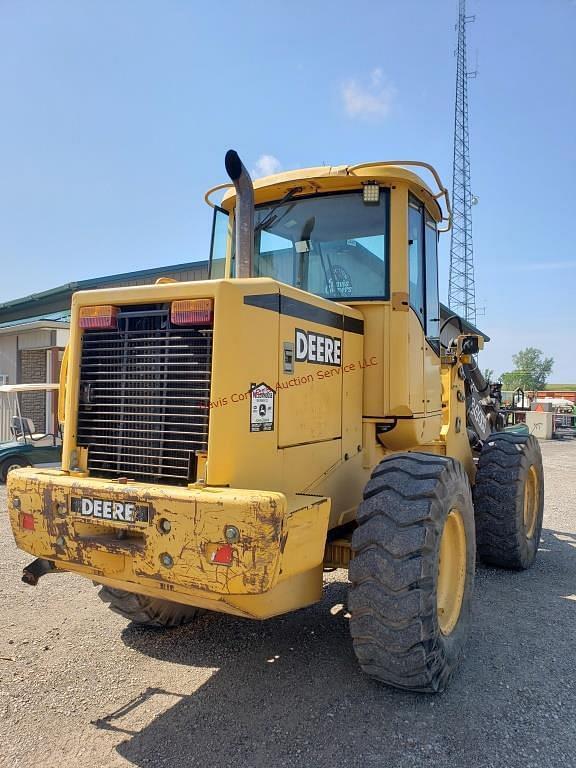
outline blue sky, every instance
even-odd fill
[[[223,156],[229,146],[237,149],[251,169],[260,170],[397,158],[416,158],[432,162],[451,187],[456,0],[257,1],[202,3],[191,0],[4,0],[0,5],[0,219],[1,301],[92,276],[206,258],[211,217],[202,197],[207,188],[225,179]],[[474,241],[478,305],[486,308],[478,323],[493,339],[479,361],[500,373],[511,368],[511,355],[529,344],[556,358],[552,381],[576,381],[576,259],[573,188],[576,166],[576,2],[572,0],[468,0],[468,12],[477,16],[469,31],[470,68],[478,67],[479,77],[469,83],[472,187],[480,202],[474,209]],[[449,239],[441,245],[441,294],[446,301]]]

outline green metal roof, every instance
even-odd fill
[[[139,279],[148,277],[161,276],[167,272],[182,271],[208,267],[208,260],[190,262],[124,273],[72,282],[42,292],[31,294],[27,296],[0,303],[0,312],[18,305],[27,304],[33,304],[42,300],[59,294],[101,287],[109,283],[125,279]]]
[[[30,322],[32,317],[37,316],[37,319],[50,319],[49,315],[58,313],[69,309],[72,294],[78,291],[104,287],[112,283],[118,283],[124,280],[138,280],[163,276],[168,273],[202,269],[208,269],[208,260],[193,261],[148,269],[122,273],[72,282],[41,292],[0,303],[0,325],[13,324],[19,320]],[[43,307],[45,312],[40,314]]]
[[[69,309],[63,311],[53,312],[35,316],[29,316],[19,319],[0,323],[0,329],[8,327],[12,327],[30,324],[33,323],[45,321],[54,322],[60,322],[64,324],[69,323],[71,314]]]

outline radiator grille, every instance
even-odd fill
[[[195,478],[195,452],[207,451],[212,348],[212,327],[177,328],[170,325],[168,309],[153,307],[140,307],[118,312],[118,330],[89,330],[84,333],[82,347],[78,420],[78,445],[89,447],[88,466],[94,477],[131,477],[142,481],[184,485]]]

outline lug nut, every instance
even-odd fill
[[[238,542],[240,537],[240,533],[237,527],[231,525],[226,527],[224,533],[226,541],[231,544]]]
[[[159,527],[162,533],[169,533],[171,530],[171,525],[170,521],[164,518],[162,518],[159,522]]]
[[[173,558],[167,553],[163,553],[160,557],[161,564],[165,567],[170,569],[173,565]]]

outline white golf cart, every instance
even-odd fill
[[[0,386],[1,407],[0,412],[6,432],[12,436],[9,441],[0,443],[0,482],[5,483],[9,471],[18,467],[33,466],[59,466],[61,459],[61,436],[59,427],[52,432],[38,432],[33,420],[22,415],[21,395],[25,393],[56,393],[59,388],[59,384],[40,383],[38,384],[17,384]]]

